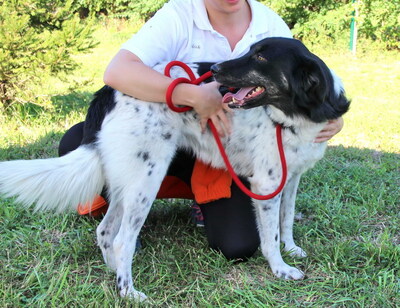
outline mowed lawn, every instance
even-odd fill
[[[143,247],[135,258],[133,269],[135,286],[149,296],[149,302],[140,306],[151,307],[400,307],[400,106],[399,102],[400,76],[400,58],[399,53],[372,50],[358,53],[357,58],[347,51],[318,46],[318,53],[343,80],[348,95],[352,100],[351,110],[345,116],[345,128],[331,141],[325,158],[304,176],[299,189],[295,237],[298,243],[310,255],[305,259],[293,259],[285,255],[286,262],[305,270],[306,278],[296,282],[279,280],[272,275],[264,258],[258,253],[246,263],[227,262],[219,253],[209,250],[202,230],[192,224],[190,216],[190,201],[178,200],[157,201],[142,233]],[[115,286],[115,276],[103,263],[100,251],[96,246],[95,231],[98,220],[78,216],[74,213],[59,215],[37,213],[14,204],[11,199],[2,198],[0,204],[0,307],[131,307],[136,305],[131,301],[119,298]],[[137,25],[107,23],[96,34],[101,43],[92,53],[76,57],[83,66],[64,83],[51,78],[37,88],[38,95],[48,95],[53,105],[46,108],[29,105],[10,116],[0,115],[0,160],[52,157],[57,155],[58,142],[66,129],[84,118],[92,93],[102,86],[102,74],[107,64],[120,45],[136,29]]]

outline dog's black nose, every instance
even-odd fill
[[[213,75],[219,74],[218,73],[220,70],[220,65],[218,64],[213,64],[210,69],[210,70]]]

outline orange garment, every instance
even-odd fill
[[[231,195],[231,190],[230,188],[232,181],[230,174],[226,170],[220,169],[216,169],[198,160],[195,162],[191,179],[191,189],[186,183],[174,176],[166,176],[161,185],[156,199],[170,198],[193,199],[198,203],[202,204],[223,198],[229,198]],[[95,201],[84,204],[79,204],[77,210],[79,215],[87,215],[96,217],[106,213],[108,205],[105,199],[100,196],[96,196]]]
[[[196,202],[200,204],[206,203],[223,198],[227,198],[231,197],[231,190],[232,178],[226,170],[214,168],[196,159],[193,170],[191,181],[192,190],[195,197]]]

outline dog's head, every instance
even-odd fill
[[[285,38],[267,38],[251,46],[250,51],[240,58],[216,64],[211,67],[214,78],[224,86],[241,89],[236,93],[229,93],[224,96],[224,102],[229,104],[230,108],[242,108],[246,109],[266,105],[273,105],[290,117],[302,115],[314,122],[321,122],[339,117],[348,110],[349,102],[345,97],[340,80],[331,71],[322,60],[312,53],[298,40]]]

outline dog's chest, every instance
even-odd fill
[[[304,144],[298,144],[293,146],[289,144],[286,144],[285,151],[286,160],[288,165],[288,169],[290,173],[301,174],[314,166],[316,162],[320,160],[323,156],[326,148],[326,143],[321,144],[319,143],[306,143]]]

